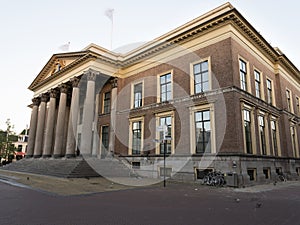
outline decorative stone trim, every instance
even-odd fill
[[[38,97],[34,98],[32,100],[33,104],[32,102],[33,106],[38,106],[40,103],[40,98]]]
[[[76,87],[78,87],[80,80],[78,77],[73,77],[75,78],[71,78],[70,81],[73,88]]]

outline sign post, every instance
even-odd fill
[[[163,181],[163,186],[166,187],[166,154],[167,144],[167,140],[170,140],[171,138],[172,137],[168,136],[168,127],[165,123],[164,125],[162,125],[158,127],[157,126],[157,131],[160,132],[164,132],[163,138],[164,139],[159,141],[162,142],[163,142],[164,146],[163,159],[164,163],[163,164],[163,177],[164,183]]]

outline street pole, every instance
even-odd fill
[[[166,155],[167,141],[168,140],[164,139],[164,187],[166,187]]]

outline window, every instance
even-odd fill
[[[298,156],[297,149],[297,145],[296,141],[297,142],[296,138],[296,134],[295,125],[293,122],[290,128],[291,128],[291,134],[292,148],[294,157],[297,157]]]
[[[196,64],[193,66],[194,82],[194,92],[195,94],[207,91],[209,90],[209,75],[208,62],[206,59],[206,61]]]
[[[141,153],[141,146],[142,128],[142,122],[140,121],[136,121],[132,123],[132,153],[133,155],[137,155]]]
[[[271,121],[271,129],[272,141],[273,149],[273,153],[275,156],[279,156],[278,150],[277,135],[277,128],[276,121],[272,120]]]
[[[142,92],[143,84],[141,83],[137,83],[139,84],[135,84],[133,90],[134,88],[133,93],[134,98],[133,101],[133,108],[138,108],[142,106]]]
[[[244,62],[244,61],[240,59],[239,61],[240,67],[240,79],[241,89],[245,91],[247,91],[247,71],[246,62]]]
[[[172,88],[171,73],[170,73],[160,76],[160,102],[163,102],[171,100],[172,96]]]
[[[106,92],[105,94],[104,92],[103,107],[103,113],[105,114],[110,113],[110,110],[111,106],[110,108],[111,100],[111,94],[110,92]]]
[[[103,149],[104,147],[106,151],[107,149],[108,151],[109,143],[109,127],[107,126],[102,126],[102,134],[101,132],[102,136],[101,139]]]
[[[299,101],[299,97],[296,96],[296,104],[297,112],[300,113],[300,106],[299,103],[300,105]]]
[[[166,125],[168,129],[168,133],[167,134],[168,136],[172,136],[172,117],[170,116],[166,116],[168,117],[163,117],[159,118],[159,126]],[[168,140],[166,144],[166,149],[163,147],[165,147],[164,143],[160,143],[160,154],[164,154],[164,151],[166,151],[166,154],[171,154],[172,145],[172,141],[170,140]],[[162,130],[159,134],[159,139],[162,140],[164,139],[164,133]]]
[[[256,96],[257,98],[261,98],[261,83],[260,72],[259,72],[256,70],[254,70],[255,82],[255,90]]]
[[[291,111],[291,95],[289,90],[286,90],[287,105],[287,110],[290,111]]]
[[[272,81],[268,79],[267,80],[266,84],[267,82],[267,103],[269,104],[273,104],[273,100],[272,95],[273,94],[272,91]]]
[[[247,173],[249,177],[250,181],[256,181],[256,177],[257,173],[256,174],[256,169],[252,168],[254,169],[247,169]]]
[[[262,155],[266,155],[267,154],[266,149],[266,144],[265,129],[265,124],[264,117],[262,116],[257,117],[259,118],[259,127],[260,141],[261,145]]]
[[[210,116],[210,111],[208,110],[204,110],[206,111],[201,111],[195,112],[195,125],[196,145],[196,153],[212,152],[211,151],[211,135]]]
[[[23,147],[22,145],[18,145],[17,150],[17,152],[21,152]]]
[[[246,147],[246,151],[248,154],[252,154],[252,142],[251,125],[251,118],[250,111],[245,109],[244,111],[243,109],[244,117],[244,125],[245,139]]]

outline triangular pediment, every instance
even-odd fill
[[[76,65],[81,62],[85,60],[84,59],[88,58],[91,53],[90,51],[83,51],[79,52],[74,52],[66,53],[54,54],[49,60],[34,80],[29,87],[30,90],[32,90],[37,86],[42,83],[63,73],[69,70]]]

